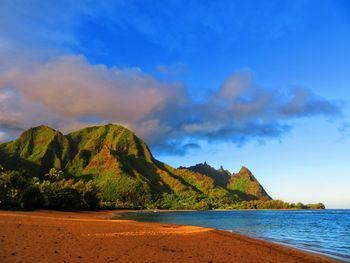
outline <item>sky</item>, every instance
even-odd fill
[[[146,141],[157,158],[175,167],[192,165],[206,161],[217,169],[221,165],[233,172],[238,172],[242,164],[250,169],[273,198],[291,202],[324,202],[328,208],[350,208],[350,163],[348,158],[350,149],[350,2],[345,0],[280,0],[160,1],[81,1],[1,0],[0,6],[0,142],[11,140],[30,127],[45,124],[66,133],[88,126],[114,123],[126,126]]]

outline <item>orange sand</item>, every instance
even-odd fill
[[[264,241],[253,239],[237,234],[205,228],[189,226],[179,226],[167,224],[145,223],[132,221],[110,220],[113,212],[58,212],[52,211],[18,212],[0,211],[0,262],[129,262],[238,262],[331,262],[340,262],[333,259],[314,254],[301,251]]]

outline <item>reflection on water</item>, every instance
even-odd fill
[[[127,219],[150,222],[160,222],[209,227],[241,233],[249,236],[266,239],[276,242],[282,243],[306,250],[313,251],[350,262],[350,210],[288,210],[284,211],[268,210],[258,211],[201,211],[179,212],[138,212],[126,213],[122,215],[122,219]]]

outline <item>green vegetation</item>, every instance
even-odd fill
[[[212,167],[205,162],[204,164],[199,164],[186,168],[194,172],[198,172],[211,178],[215,181],[215,184],[229,190],[233,194],[241,200],[257,200],[255,199],[264,200],[271,200],[271,198],[250,171],[246,167],[242,167],[238,174],[232,174],[228,171],[221,167],[217,170]]]
[[[235,203],[228,207],[228,209],[325,209],[325,208],[324,204],[320,203],[316,204],[311,204],[305,205],[301,203],[296,204],[284,202],[280,200],[270,200],[266,201],[260,200],[251,200],[249,201],[244,201]]]
[[[99,206],[97,192],[92,183],[85,183],[81,180],[74,181],[74,180],[65,178],[62,172],[52,168],[48,174],[47,173],[42,181],[37,177],[29,177],[25,172],[11,171],[6,171],[2,168],[0,172],[0,206],[4,208],[15,208],[30,209],[39,208],[65,210],[92,209],[97,209]]]
[[[38,208],[63,210],[126,209],[158,208],[163,209],[304,209],[324,209],[324,204],[307,205],[299,204],[289,204],[276,200],[272,200],[249,170],[243,167],[239,173],[233,174],[222,168],[216,170],[205,163],[188,168],[183,168],[176,169],[154,159],[147,145],[132,132],[124,127],[112,124],[103,126],[88,128],[66,135],[46,126],[39,126],[24,132],[17,140],[0,145],[0,207],[4,208],[25,209],[33,209]]]
[[[72,210],[121,209],[140,209],[144,208],[173,209],[194,209],[198,210],[221,209],[325,209],[322,203],[316,204],[304,205],[300,203],[296,204],[291,204],[278,200],[272,200],[264,201],[260,200],[240,201],[237,197],[226,192],[218,188],[207,196],[196,192],[191,192],[187,191],[179,194],[164,192],[162,196],[157,200],[153,200],[149,191],[138,181],[127,175],[101,177],[97,181],[89,180],[87,183],[80,179],[69,179],[64,173],[53,168],[45,175],[43,181],[36,177],[30,178],[25,172],[11,171],[5,171],[0,165],[0,207],[14,209],[33,209],[38,208],[64,210]]]
[[[245,193],[249,190],[249,180],[246,178],[238,178],[230,185],[230,189],[238,190],[242,192],[246,192]]]
[[[120,175],[116,176],[112,175],[110,176],[105,176],[99,179],[96,184],[99,190],[99,197],[102,202],[101,202],[100,206],[104,208],[119,209],[133,209],[144,208],[146,204],[151,203],[151,196],[147,188],[145,188],[141,182],[136,179],[126,175]]]

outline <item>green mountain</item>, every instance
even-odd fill
[[[243,166],[238,173],[231,173],[227,170],[225,170],[222,166],[217,170],[212,167],[205,162],[204,164],[199,164],[186,168],[192,171],[197,172],[212,178],[217,185],[236,193],[240,196],[242,200],[271,200],[273,199],[269,196],[261,185],[248,168]]]
[[[245,200],[272,200],[248,169],[243,167],[239,173],[233,174],[223,169],[216,170],[205,163],[187,168],[181,167],[176,169],[155,159],[147,145],[131,131],[121,126],[111,124],[103,126],[99,126],[87,128],[65,135],[47,126],[39,126],[25,131],[17,140],[6,143],[0,145],[0,165],[6,170],[25,171],[25,178],[33,178],[40,182],[44,182],[52,171],[62,171],[66,183],[60,183],[62,188],[68,181],[72,186],[78,182],[85,185],[89,183],[96,187],[99,200],[105,204],[110,204],[122,207],[126,207],[131,204],[138,207],[187,208],[210,208],[227,207],[230,203]]]

